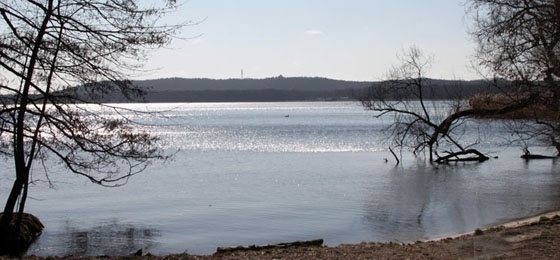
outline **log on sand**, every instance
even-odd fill
[[[232,247],[218,247],[215,254],[219,254],[236,252],[241,251],[254,251],[270,249],[290,248],[297,247],[310,247],[314,246],[319,247],[323,245],[323,239],[315,239],[317,240],[299,241],[292,242],[286,243],[271,244],[261,245],[240,246]]]

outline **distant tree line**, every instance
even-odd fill
[[[315,78],[297,77],[291,78],[277,77],[262,79],[229,79],[225,80],[207,79],[194,79],[176,78],[145,80],[132,82],[143,94],[141,99],[133,99],[116,91],[104,93],[95,97],[95,101],[108,103],[119,102],[270,102],[293,101],[323,101],[356,100],[371,88],[382,89],[388,85],[384,81],[375,82],[345,81],[323,78]],[[463,98],[468,98],[480,93],[491,93],[493,89],[489,89],[483,80],[466,81],[452,80],[426,79],[429,83],[424,98],[432,100],[441,100]],[[83,96],[84,101],[90,98],[87,84],[79,87],[63,90],[73,92],[72,95]],[[396,93],[388,91],[388,97],[393,99],[402,98],[418,100],[413,92]],[[508,82],[503,82],[504,87]]]

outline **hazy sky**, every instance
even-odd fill
[[[190,20],[201,23],[184,29],[181,36],[192,39],[176,40],[166,49],[153,52],[147,68],[159,68],[142,78],[180,77],[193,78],[240,78],[242,69],[246,78],[262,78],[282,75],[287,77],[298,76],[325,77],[337,79],[370,81],[383,79],[390,66],[398,63],[397,54],[412,45],[416,45],[426,53],[433,56],[434,63],[426,75],[430,77],[452,79],[472,79],[477,77],[470,67],[474,45],[467,32],[469,20],[465,13],[464,0],[270,0],[187,0],[170,19],[171,21]]]

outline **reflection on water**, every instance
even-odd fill
[[[68,221],[65,222],[63,229],[53,233],[45,232],[39,239],[28,251],[27,255],[40,254],[44,251],[48,251],[51,254],[61,256],[90,256],[113,255],[128,255],[140,249],[146,252],[158,244],[156,241],[160,236],[160,231],[151,228],[119,223],[115,220],[92,227],[84,228]]]
[[[483,164],[431,165],[420,159],[417,164],[406,167],[396,166],[378,183],[372,186],[365,208],[364,219],[373,236],[385,241],[411,242],[415,240],[429,239],[468,232],[480,227],[484,228],[499,223],[533,215],[559,208],[560,186],[557,177],[557,169],[555,161],[551,164],[544,162],[534,164],[532,169],[507,170],[507,176],[502,170],[509,164],[507,160],[492,160]],[[550,174],[545,171],[549,167]]]
[[[412,241],[461,233],[509,220],[533,215],[560,208],[560,165],[555,161],[531,161],[527,163],[518,158],[522,151],[510,143],[503,145],[501,121],[474,121],[468,124],[473,130],[465,132],[465,139],[481,143],[476,147],[500,157],[480,164],[432,165],[405,152],[399,166],[383,161],[392,156],[387,149],[381,129],[393,121],[374,118],[358,104],[341,102],[321,103],[189,104],[183,109],[173,110],[174,104],[141,104],[148,107],[171,106],[160,110],[169,111],[170,116],[145,123],[156,126],[171,151],[180,150],[170,162],[157,164],[131,179],[128,184],[117,189],[109,189],[93,185],[86,180],[70,174],[58,164],[49,165],[49,183],[55,183],[55,190],[36,181],[31,191],[33,199],[28,202],[27,210],[39,217],[46,227],[45,232],[28,253],[45,256],[84,255],[126,255],[139,249],[158,255],[174,253],[212,254],[218,246],[248,245],[323,238],[328,246],[365,241]],[[6,197],[9,190],[10,171],[4,171],[0,176],[0,198]],[[8,169],[14,164],[0,161],[0,168]],[[119,221],[107,221],[108,217]],[[480,135],[488,136],[481,141]],[[539,153],[536,147],[531,152]]]
[[[376,185],[377,190],[372,191],[371,198],[365,206],[366,212],[364,217],[368,223],[370,228],[379,237],[383,237],[383,234],[391,233],[394,235],[392,240],[399,241],[413,237],[423,237],[423,220],[426,209],[430,201],[432,194],[434,182],[430,180],[434,175],[426,174],[426,163],[418,163],[414,173],[409,174],[399,166],[392,169],[382,185]]]
[[[501,159],[493,159],[481,164],[432,165],[423,160],[407,158],[397,167],[383,161],[384,153],[232,153],[223,152],[201,153],[188,152],[181,155],[178,165],[154,172],[136,176],[129,184],[118,189],[104,189],[86,184],[70,183],[58,192],[48,190],[35,196],[45,199],[30,204],[46,226],[46,231],[29,253],[43,256],[86,255],[127,255],[141,248],[156,255],[187,252],[194,254],[212,254],[218,246],[250,245],[322,238],[328,246],[365,241],[395,241],[408,242],[463,233],[504,221],[525,217],[560,208],[560,172],[557,164],[549,161],[530,162],[528,166],[516,156],[518,151],[502,152]],[[200,166],[192,173],[185,169],[192,164]],[[101,223],[108,216],[117,220]]]

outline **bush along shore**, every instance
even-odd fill
[[[37,217],[30,214],[24,213],[21,217],[21,223],[17,223],[19,218],[16,213],[10,224],[7,228],[0,230],[0,255],[19,256],[23,255],[28,248],[42,232],[44,227]],[[4,214],[0,213],[0,221],[2,218]]]

